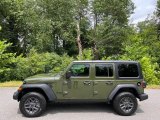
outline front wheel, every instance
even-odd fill
[[[43,95],[40,94],[35,92],[31,92],[26,94],[21,98],[20,102],[19,107],[22,114],[27,117],[37,117],[41,115],[45,110],[46,106],[46,101]]]
[[[128,92],[123,92],[119,94],[115,97],[115,98],[113,102],[113,105],[116,112],[121,115],[126,116],[132,115],[137,109],[137,100],[136,98],[132,93]]]

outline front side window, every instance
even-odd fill
[[[95,68],[96,72],[96,76],[99,77],[113,77],[113,65],[109,64],[98,64],[95,66],[96,70]]]
[[[138,71],[138,67],[137,64],[119,64],[118,67],[118,71],[119,77],[138,77],[139,75]]]
[[[89,76],[89,71],[90,65],[88,64],[76,64],[72,65],[72,67],[70,68],[71,74],[71,76],[78,77],[85,77]]]

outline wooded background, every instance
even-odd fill
[[[151,18],[139,23],[136,25],[129,24],[129,18],[131,14],[133,14],[135,7],[131,0],[0,0],[0,82],[15,80],[22,80],[26,77],[40,73],[49,72],[56,73],[64,68],[73,60],[135,60],[140,62],[142,66],[144,77],[149,84],[160,84],[160,0],[157,1],[157,8]]]

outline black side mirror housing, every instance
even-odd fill
[[[68,71],[66,74],[66,79],[69,79],[71,76],[71,71]]]

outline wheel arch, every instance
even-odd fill
[[[22,87],[22,91],[20,93],[18,97],[18,100],[19,102],[23,95],[24,95],[30,92],[37,92],[43,95],[47,101],[54,102],[56,100],[56,96],[50,85],[46,84],[24,84],[20,87]]]
[[[117,95],[122,92],[128,92],[132,93],[135,97],[139,98],[139,91],[137,86],[132,84],[120,84],[122,85],[117,85],[114,89],[110,94],[108,98],[108,102],[112,101],[116,96]]]

